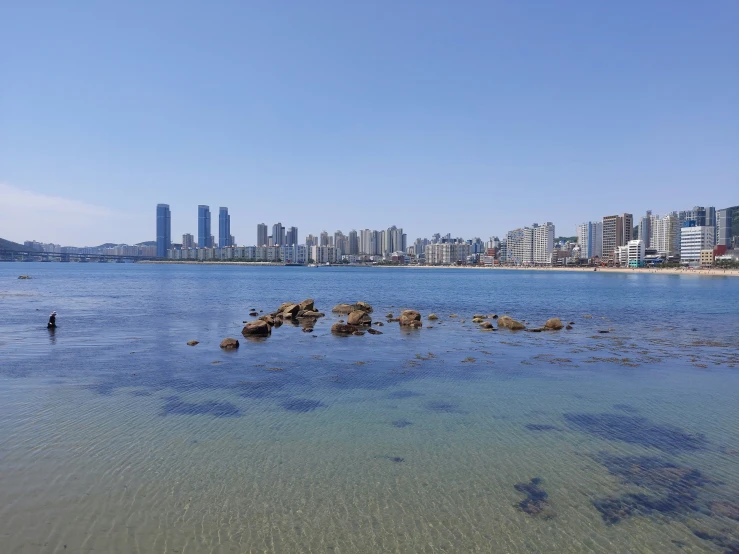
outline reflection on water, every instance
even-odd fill
[[[34,264],[34,280],[18,282],[0,265],[0,459],[0,533],[4,552],[303,552],[559,552],[731,552],[739,550],[739,422],[735,301],[739,280],[644,276],[640,287],[631,286],[635,276],[487,272],[153,266]],[[250,308],[271,312],[284,301],[312,297],[327,317],[316,320],[313,333],[303,333],[300,326],[284,325],[263,341],[243,341],[238,351],[224,352],[217,346],[225,336],[237,337]],[[374,304],[373,320],[406,307],[440,315],[431,327],[403,334],[395,323],[385,323],[382,334],[334,338],[328,330],[341,316],[329,313],[333,304],[361,300]],[[507,313],[538,325],[555,314],[574,328],[550,333],[484,332],[470,319],[474,313]],[[39,342],[38,314],[58,310],[61,327]]]

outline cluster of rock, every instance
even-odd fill
[[[315,310],[314,299],[306,299],[299,303],[289,302],[282,303],[274,312],[264,315],[253,321],[245,322],[245,326],[242,330],[242,335],[246,337],[268,337],[271,333],[273,327],[280,327],[283,323],[288,322],[295,324],[302,325],[304,332],[312,332],[314,324],[318,318],[326,316],[325,314]],[[250,312],[253,314],[257,312]]]
[[[381,332],[371,327],[373,324],[371,316],[373,309],[371,305],[365,302],[358,302],[354,304],[339,304],[333,308],[333,312],[339,314],[346,315],[346,321],[341,320],[333,325],[331,329],[332,333],[339,335],[362,335],[365,331],[371,334],[381,334]],[[421,314],[414,310],[404,310],[398,317],[394,317],[391,312],[386,315],[387,323],[398,322],[401,327],[414,328],[418,328],[422,327]],[[383,326],[383,322],[375,322],[374,326]]]
[[[572,322],[566,326],[562,322],[559,318],[554,317],[547,320],[543,326],[538,328],[528,328],[525,324],[506,315],[499,316],[495,314],[487,315],[477,314],[473,316],[472,322],[480,325],[481,329],[494,330],[496,329],[488,319],[497,320],[498,329],[507,329],[515,331],[524,330],[531,332],[552,331],[560,330],[564,328],[572,329]]]

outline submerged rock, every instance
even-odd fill
[[[300,317],[311,318],[318,318],[323,317],[326,315],[324,313],[312,310],[305,310],[300,316]]]
[[[332,325],[331,329],[331,333],[338,335],[350,335],[359,329],[354,326],[343,323],[336,322]]]
[[[225,349],[235,349],[239,347],[239,341],[236,339],[230,338],[226,338],[222,340],[220,344],[220,348]]]
[[[530,480],[530,483],[518,483],[514,485],[516,491],[526,494],[527,497],[519,503],[519,509],[529,515],[545,519],[551,519],[556,515],[548,501],[548,494],[540,487],[541,479],[537,477]]]
[[[568,325],[564,328],[567,330],[571,330],[573,329],[572,325]]]
[[[476,316],[472,318],[472,323],[479,324],[483,322],[484,320],[481,318],[477,316]]]
[[[432,313],[433,314],[430,314],[426,317],[430,320],[438,320],[439,318],[436,314]]]
[[[727,517],[731,519],[739,521],[739,505],[737,505],[727,501],[718,501],[710,503],[710,509],[713,514]]]
[[[370,328],[366,330],[368,333],[374,335],[378,335],[383,334],[382,332],[372,328]]]
[[[495,329],[492,323],[488,321],[485,321],[480,324],[480,328],[484,330],[495,330]]]
[[[369,313],[363,310],[355,310],[348,314],[347,321],[348,325],[358,325],[367,326],[371,325],[372,321]]]
[[[551,318],[547,320],[544,326],[545,330],[561,330],[564,326],[560,319],[555,317],[556,318]]]
[[[523,330],[526,328],[524,324],[508,316],[504,315],[505,316],[501,316],[497,319],[498,329],[506,328],[512,330]]]
[[[260,336],[265,337],[271,335],[271,326],[265,321],[261,319],[257,319],[259,320],[252,321],[246,324],[242,330],[242,335],[246,337],[247,336]]]
[[[420,313],[414,310],[406,310],[401,313],[399,320],[400,327],[422,327],[421,317]]]
[[[187,342],[187,345],[191,346],[195,346],[195,345],[199,344],[199,341],[195,340],[191,340]]]

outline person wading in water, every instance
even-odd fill
[[[56,327],[56,315],[57,313],[55,311],[50,314],[49,320],[47,324],[47,329],[55,329]]]

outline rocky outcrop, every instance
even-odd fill
[[[363,326],[367,326],[371,325],[372,321],[370,316],[368,312],[361,310],[355,310],[348,314],[347,320],[347,324],[352,325]]]
[[[422,327],[421,317],[420,313],[414,310],[406,310],[401,313],[399,319],[399,323],[401,327],[408,327],[417,328]]]
[[[342,314],[347,314],[351,313],[355,309],[354,305],[348,304],[337,304],[332,310],[333,313]]]
[[[474,316],[473,314],[473,319],[485,319],[489,316],[482,314],[475,314]]]
[[[283,312],[286,308],[294,304],[293,302],[283,302],[278,308],[275,313],[279,313]]]
[[[284,308],[281,312],[284,319],[291,319],[296,316],[300,309],[299,304],[290,304]]]
[[[306,299],[304,300],[298,304],[299,310],[306,311],[314,311],[315,309],[314,304],[314,300],[312,299]]]
[[[304,318],[318,318],[323,317],[326,315],[324,313],[316,311],[307,311],[307,310],[300,313],[299,311],[299,317]]]
[[[369,303],[362,301],[360,301],[355,304],[355,309],[364,311],[368,313],[372,313],[373,312],[373,308]]]
[[[472,323],[479,324],[483,322],[484,320],[481,318],[477,316],[476,316],[472,318]]]
[[[367,331],[369,334],[378,335],[383,334],[382,332],[372,328],[367,329]]]
[[[439,318],[437,314],[431,313],[433,314],[430,314],[426,317],[430,320],[438,320]]]
[[[235,349],[239,347],[239,342],[237,339],[231,338],[226,338],[222,340],[220,344],[220,348],[225,349]]]
[[[275,322],[274,316],[270,315],[265,315],[258,318],[259,320],[264,321],[270,326],[274,326]]]
[[[480,324],[480,328],[486,330],[495,330],[495,329],[492,323],[488,321],[485,321]]]
[[[544,326],[544,330],[561,330],[564,326],[561,320],[555,317],[556,318],[551,318],[547,320]]]
[[[505,316],[500,316],[497,320],[498,328],[501,329],[505,328],[512,330],[523,330],[526,328],[524,324],[508,316],[504,315]]]
[[[187,342],[187,345],[191,346],[195,346],[195,345],[199,344],[199,341],[195,340],[191,340]]]
[[[246,337],[250,336],[263,337],[269,336],[271,333],[271,326],[264,320],[259,319],[247,323],[242,330],[242,335]]]
[[[345,336],[351,335],[358,331],[357,327],[343,323],[337,323],[332,324],[331,330],[332,334],[340,335]]]

